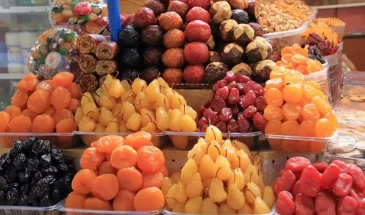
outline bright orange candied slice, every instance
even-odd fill
[[[305,65],[307,61],[307,57],[305,57],[299,54],[294,54],[291,58],[291,63],[292,61],[293,65],[297,66],[301,65]]]
[[[300,47],[298,44],[294,44],[296,45],[293,45],[293,54],[298,54],[307,58],[308,58],[308,51],[304,48]]]
[[[292,47],[284,47],[281,52],[281,55],[290,54],[294,54],[293,49]]]
[[[284,82],[282,78],[274,78],[272,79],[271,79],[267,81],[265,87],[267,88],[265,89],[275,88],[281,90],[284,86]]]
[[[306,66],[304,65],[300,65],[298,66],[294,69],[300,72],[305,75],[308,74],[309,74]]]
[[[281,60],[283,63],[288,64],[292,61],[292,59],[293,55],[291,54],[284,54],[283,56],[282,54]]]

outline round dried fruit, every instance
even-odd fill
[[[248,60],[250,63],[254,63],[263,60],[268,59],[271,55],[273,51],[271,44],[264,38],[260,37],[256,37],[252,42],[247,45],[246,50],[246,56]]]
[[[245,63],[241,63],[236,65],[230,70],[236,74],[240,74],[245,75],[249,77],[252,75],[252,70],[250,66],[247,64]]]
[[[222,22],[220,26],[220,34],[222,39],[226,41],[232,41],[234,29],[236,28],[238,24],[235,20],[231,19],[230,19]]]
[[[234,43],[231,43],[225,46],[221,56],[222,62],[229,66],[230,67],[232,67],[237,64],[241,62],[242,62],[244,51],[242,47]]]
[[[213,21],[216,23],[220,23],[231,18],[232,12],[231,7],[229,3],[225,1],[218,1],[213,4],[210,9],[210,13]]]
[[[255,33],[254,31],[249,25],[245,24],[239,24],[234,30],[233,34],[233,38],[234,42],[242,46],[247,46],[247,44],[251,42],[255,37]]]
[[[203,82],[207,84],[213,84],[219,80],[223,79],[228,71],[228,67],[226,64],[219,62],[215,62],[208,64],[207,67],[206,66],[204,75],[203,79]]]
[[[255,64],[254,68],[253,69],[253,75],[252,79],[256,81],[256,82],[263,83],[267,81],[270,77],[269,78],[272,69],[276,67],[276,64],[271,60],[262,60]]]

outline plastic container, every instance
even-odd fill
[[[313,12],[308,21],[306,22],[300,27],[299,28],[287,31],[264,34],[264,38],[272,41],[276,48],[276,50],[280,53],[283,48],[286,47],[290,47],[294,45],[295,44],[300,44],[302,35],[308,28],[312,22],[312,20],[316,17],[317,11],[318,10],[313,10]]]
[[[23,61],[23,57],[21,51],[21,47],[19,46],[8,46],[7,56],[9,64],[10,63],[21,63]]]
[[[37,38],[37,32],[33,31],[23,31],[19,33],[20,45],[22,49],[29,48],[27,49],[31,49],[33,45]]]
[[[57,210],[58,206],[58,204],[53,206],[47,207],[40,207],[20,206],[0,206],[0,214],[3,215],[57,215],[61,214],[61,212]]]
[[[331,29],[336,33],[337,33],[339,41],[340,42],[342,43],[344,35],[345,35],[346,24],[342,26],[335,26]]]
[[[320,71],[316,72],[306,75],[305,76],[306,80],[311,80],[316,82],[321,85],[321,90],[324,94],[330,98],[330,94],[331,95],[329,90],[328,75],[328,71],[329,67],[327,61],[324,65],[323,63],[323,69]]]
[[[17,73],[23,73],[23,64],[19,63],[8,63],[7,68],[8,66],[8,72],[12,74]]]
[[[19,37],[20,35],[18,31],[14,29],[15,30],[12,30],[8,31],[5,35],[5,44],[8,46],[20,46],[20,37]]]
[[[205,132],[174,132],[168,131],[164,133],[169,137],[172,142],[174,146],[180,149],[191,149],[194,144],[197,143],[199,138],[201,137],[205,138]],[[231,140],[237,140],[244,143],[245,144],[251,149],[255,149],[256,147],[255,143],[260,135],[262,133],[260,132],[251,132],[249,133],[223,133],[223,137],[224,137]]]
[[[343,43],[341,43],[336,53],[332,55],[322,57],[327,61],[328,65],[328,71],[329,89],[331,94],[331,98],[333,102],[337,101],[340,99],[341,95],[341,86],[343,81],[343,77],[342,60],[342,55]]]
[[[365,72],[346,72],[344,75],[344,79],[343,81],[344,87],[348,86],[352,87],[354,85],[364,85],[365,87]],[[364,92],[365,94],[365,91]]]
[[[336,132],[332,137],[325,138],[311,137],[294,136],[278,135],[265,134],[264,136],[268,141],[271,147],[271,149],[279,151],[291,152],[310,153],[320,153],[324,151],[327,144],[328,143],[332,140],[336,138],[337,134]]]
[[[358,95],[354,96],[351,96],[345,97],[339,101],[340,102],[335,103],[334,108],[338,122],[344,124],[349,124],[361,126],[365,129],[365,99],[365,95],[356,96]],[[364,100],[358,101],[353,101],[350,99],[364,99]]]

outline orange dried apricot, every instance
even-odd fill
[[[330,112],[331,112],[332,108],[329,102],[321,97],[319,96],[314,96],[312,100],[316,107],[322,115],[324,115]]]
[[[312,103],[310,103],[303,106],[301,112],[301,116],[302,116],[304,120],[309,120],[315,123],[319,120],[320,116],[320,114],[318,110],[314,104]]]
[[[69,91],[69,94],[70,92],[71,98],[72,98],[80,100],[82,96],[82,91],[79,85],[75,84],[76,83],[71,83],[71,85],[65,88]]]
[[[306,120],[302,122],[301,123],[299,127],[298,134],[299,136],[308,137],[314,137],[316,136],[315,131],[315,123],[309,120]]]
[[[294,69],[300,72],[305,75],[309,74],[306,66],[304,65],[300,65],[298,66]]]
[[[68,208],[79,209],[83,209],[84,207],[84,203],[87,197],[85,196],[87,195],[82,195],[77,193],[73,191],[69,194],[68,195],[65,201],[65,207]]]
[[[286,120],[297,120],[301,114],[301,108],[300,106],[296,104],[287,103],[282,106],[282,113],[284,116]]]
[[[320,118],[316,123],[315,128],[315,132],[317,137],[323,137],[323,138],[327,137],[331,137],[335,131],[333,126],[331,124],[329,120],[325,118]]]
[[[283,96],[281,91],[275,88],[270,88],[265,92],[264,97],[268,105],[270,105],[281,106],[283,103]]]
[[[284,54],[283,56],[282,54],[281,60],[283,63],[288,65],[291,61],[292,60],[292,56],[294,55],[291,54]]]
[[[29,117],[23,115],[19,115],[11,120],[8,124],[7,131],[17,133],[26,133],[31,131],[32,122],[31,121]]]
[[[290,54],[294,54],[293,49],[293,47],[284,47],[281,51],[281,55]]]
[[[61,110],[57,110],[52,116],[52,118],[54,119],[56,126],[61,120],[68,119],[73,119],[73,115],[71,111],[66,109],[59,109]]]
[[[72,133],[72,132],[77,130],[77,127],[75,122],[74,119],[70,118],[66,119],[64,119],[58,122],[56,126],[56,132],[59,133]]]
[[[109,211],[107,210],[112,210],[112,207],[109,201],[105,201],[100,199],[96,197],[90,197],[86,199],[84,205],[84,209],[91,210],[104,210]]]
[[[147,188],[144,188],[137,192],[134,199],[134,207],[136,211],[155,211],[160,210],[164,207],[165,203],[165,199],[163,194],[161,190],[155,187],[151,187]]]
[[[164,155],[161,150],[154,146],[142,146],[137,152],[138,156],[137,163],[138,168],[144,172],[148,172],[151,173],[159,171],[164,165],[165,161]]]
[[[284,86],[284,82],[282,78],[273,78],[275,79],[271,79],[267,81],[266,82],[265,87],[266,89],[275,88],[281,90]]]
[[[267,105],[264,110],[264,118],[269,121],[274,120],[276,120],[281,121],[283,118],[283,114],[281,108],[277,106],[271,105]]]
[[[61,86],[62,87],[69,87],[72,83],[74,79],[74,75],[72,73],[68,72],[58,72],[52,79],[52,86],[57,87]]]
[[[28,99],[28,92],[20,89],[18,89],[14,94],[11,99],[11,105],[13,105],[17,106],[22,109],[23,108],[24,108],[27,103]]]
[[[4,111],[5,112],[9,115],[9,119],[10,121],[14,118],[20,115],[21,115],[21,109],[17,106],[13,105],[9,105]]]
[[[293,52],[294,54],[298,54],[306,58],[308,58],[308,51],[306,49],[299,46],[295,46],[294,44],[293,48]]]
[[[118,193],[119,189],[119,184],[117,179],[115,175],[111,174],[102,174],[104,175],[97,176],[93,181],[91,190],[93,195],[103,200],[104,200],[108,201],[113,199]]]
[[[7,128],[10,121],[10,117],[8,113],[4,111],[1,111],[0,114],[0,132],[5,132]]]
[[[281,127],[281,134],[284,135],[292,136],[296,136],[298,135],[299,125],[297,121],[293,120],[291,120],[283,122],[282,126]]]
[[[91,193],[91,190],[92,184],[95,178],[97,177],[95,172],[93,170],[87,169],[82,169],[76,173],[72,181],[72,184],[71,184],[73,191],[80,195],[86,195]]]
[[[302,98],[302,92],[301,85],[299,84],[288,84],[290,85],[286,85],[283,90],[283,98],[286,102],[291,103],[298,103]]]
[[[51,116],[53,116],[53,115],[56,111],[54,107],[51,106],[47,108],[43,113],[43,114],[47,114]]]
[[[81,168],[86,169],[90,169],[94,171],[96,171],[99,165],[103,162],[105,158],[105,154],[97,151],[95,148],[88,148],[84,150],[83,154],[80,159],[80,164]]]
[[[111,165],[109,161],[104,161],[103,164],[102,162],[98,168],[98,175],[109,174],[116,174],[117,172],[117,170],[113,167]]]
[[[323,96],[323,92],[322,92],[319,90],[308,84],[303,84],[302,87],[302,91],[304,96],[310,99],[311,99],[315,96]]]
[[[39,114],[44,112],[50,105],[50,102],[51,98],[49,93],[43,90],[37,90],[29,96],[27,103],[27,107],[34,112]],[[60,97],[59,99],[61,99]]]
[[[17,89],[20,89],[29,92],[31,92],[35,90],[37,85],[39,82],[37,76],[32,73],[28,73],[30,74],[25,75],[21,81],[17,84]]]
[[[143,172],[142,174],[143,178],[143,183],[142,188],[153,187],[161,188],[163,179],[164,178],[163,174],[159,171],[160,172],[151,173],[147,173]]]
[[[328,112],[324,117],[325,118],[330,122],[334,130],[336,130],[338,127],[338,123],[337,118],[332,112]]]
[[[116,211],[134,211],[134,201],[135,195],[134,193],[127,190],[120,190],[115,198],[114,197],[113,204],[113,210]]]
[[[308,80],[310,81],[306,81],[306,85],[307,84],[313,87],[318,90],[321,90],[321,88],[320,84],[319,84],[316,82],[312,80]]]
[[[70,98],[71,100],[71,95],[67,89],[63,87],[56,87],[51,94],[51,96],[50,100],[53,107],[58,110],[61,109],[65,109],[69,103]]]
[[[152,144],[151,139],[152,141],[152,137],[150,133],[142,131],[137,131],[139,132],[132,133],[125,137],[124,144],[132,147],[136,150],[137,150],[143,146],[151,146]]]
[[[50,80],[43,80],[45,81],[41,81],[38,85],[37,83],[36,90],[43,90],[49,93],[50,95],[54,88],[52,85],[52,81]]]
[[[114,149],[118,147],[119,146],[123,145],[124,141],[124,139],[122,136],[112,135],[108,135],[98,139],[95,143],[95,147],[99,152],[112,153]]]
[[[163,177],[168,177],[169,175],[167,168],[164,166],[160,169],[161,174],[162,172]]]
[[[110,162],[113,167],[119,170],[120,169],[135,166],[137,162],[137,153],[132,147],[127,145],[122,145],[124,146],[119,146],[112,151]]]
[[[55,123],[52,117],[46,114],[42,114],[35,117],[35,119],[33,121],[32,128],[32,132],[37,133],[51,133],[54,131],[55,127]]]
[[[69,104],[67,105],[67,109],[69,110],[73,113],[75,113],[78,107],[80,107],[80,101],[76,99],[72,98],[69,100]]]
[[[37,118],[38,114],[34,112],[29,109],[26,109],[22,111],[21,114],[22,115],[28,116],[31,120],[33,122],[36,116]]]
[[[266,126],[265,129],[265,133],[268,134],[276,135],[280,135],[281,133],[282,122],[278,120],[271,120],[269,121],[268,121]]]
[[[117,178],[120,186],[120,189],[124,189],[128,190],[132,192],[135,192],[141,189],[143,182],[143,177],[140,171],[134,167],[130,167],[128,168],[124,168],[119,170],[117,174]]]

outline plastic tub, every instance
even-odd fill
[[[365,88],[365,72],[346,72],[344,75],[344,80],[343,83],[345,88],[346,86],[347,85],[363,85]]]
[[[336,33],[337,33],[339,41],[340,42],[342,43],[344,35],[345,35],[345,31],[346,25],[342,25],[344,26],[334,26],[332,30]]]
[[[341,86],[343,81],[343,77],[342,60],[342,53],[343,43],[341,43],[336,53],[332,55],[322,57],[328,62],[328,72],[329,88],[331,95],[332,101],[336,101],[340,99],[341,93]]]
[[[344,98],[339,101],[339,102],[335,103],[334,108],[339,123],[346,124],[357,125],[360,127],[365,128],[365,100],[365,95],[357,95],[353,96],[345,97]],[[361,99],[363,98],[364,100],[360,101],[351,101],[351,99]]]
[[[61,212],[57,210],[58,206],[58,204],[53,206],[47,207],[41,207],[21,206],[0,206],[0,214],[3,215],[57,215],[61,214]]]
[[[316,72],[306,75],[305,76],[306,80],[311,80],[316,82],[321,85],[321,90],[324,94],[330,98],[331,93],[330,95],[328,80],[328,69],[329,69],[327,61],[326,62],[323,66],[324,68],[320,71]]]

